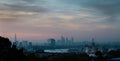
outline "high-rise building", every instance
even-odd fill
[[[92,47],[95,47],[95,39],[93,37],[91,41]]]
[[[74,38],[72,36],[71,38],[71,42],[74,42]]]
[[[70,42],[68,38],[66,37],[65,41],[67,42],[65,43]]]
[[[65,37],[61,36],[61,43],[64,44],[65,42]]]
[[[14,38],[14,40],[13,45],[14,45],[18,46],[17,35],[15,33]]]
[[[51,38],[52,39],[48,39],[48,42],[49,46],[55,46],[55,42],[56,44],[55,39]]]
[[[17,37],[15,32],[14,41],[15,43],[17,41]]]
[[[91,43],[92,44],[91,47],[91,51],[90,52],[95,54],[96,50],[95,45],[95,40],[96,39],[92,38]]]
[[[58,45],[65,45],[66,40],[65,37],[61,36],[61,37],[57,42]]]

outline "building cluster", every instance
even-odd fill
[[[53,46],[57,45],[58,46],[73,45],[74,41],[74,38],[73,37],[69,38],[62,36],[61,37],[59,40],[56,40],[53,38],[48,39],[48,45]]]
[[[78,54],[82,52],[83,54],[83,52],[88,54],[89,56],[94,57],[95,57],[95,53],[98,51],[103,52],[101,53],[105,53],[109,51],[113,50],[115,49],[111,49],[110,47],[110,49],[99,46],[95,43],[95,39],[93,37],[90,41],[86,42],[82,42],[78,43],[79,42],[74,42],[74,38],[73,37],[69,38],[61,36],[62,37],[58,40],[57,40],[53,38],[51,38],[47,40],[47,44],[46,44],[42,46],[38,46],[32,45],[32,42],[25,41],[21,41],[21,42],[17,40],[17,36],[15,34],[15,38],[13,44],[14,45],[16,45],[18,49],[19,48],[24,48],[24,51],[29,52],[38,52],[38,53],[42,51],[43,52],[48,52],[52,53],[50,52],[55,53],[74,53]],[[79,45],[76,45],[77,44]]]
[[[21,41],[19,41],[18,42],[17,37],[15,33],[15,39],[14,37],[13,45],[14,45],[19,49],[23,48],[25,50],[30,50],[32,46],[32,42],[29,42],[25,40]]]
[[[91,57],[96,57],[96,52],[98,51],[104,54],[105,52],[105,54],[110,51],[116,51],[117,49],[118,48],[114,49],[116,48],[106,47],[106,49],[104,45],[104,47],[98,46],[97,45],[95,42],[94,38],[93,37],[90,44],[85,44],[81,52],[85,52],[86,53]]]

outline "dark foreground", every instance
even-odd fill
[[[119,56],[120,58],[120,51],[110,51],[105,55],[99,51],[98,51],[94,54],[96,55],[95,57],[91,57],[85,53],[78,53],[80,54],[71,53],[67,54],[69,53],[64,54],[60,54],[56,53],[53,54],[49,53],[45,53],[43,52],[38,54],[40,55],[38,55],[35,53],[27,53],[27,54],[23,52],[23,49],[17,49],[15,45],[12,45],[12,44],[9,40],[8,38],[0,37],[0,61],[120,61]],[[43,56],[42,56],[43,54],[47,54]]]

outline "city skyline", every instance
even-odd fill
[[[13,41],[15,32],[19,40],[45,40],[51,38],[59,38],[62,36],[69,37],[73,36],[75,40],[76,41],[80,41],[91,40],[89,39],[94,38],[98,41],[120,41],[120,27],[119,29],[120,23],[120,10],[119,6],[120,0],[99,0],[101,1],[95,0],[0,0],[0,36],[4,36],[9,38]]]

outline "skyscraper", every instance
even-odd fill
[[[95,47],[95,39],[93,37],[91,41],[92,47]]]
[[[14,41],[15,43],[17,41],[17,37],[15,32]]]
[[[61,36],[61,43],[64,44],[65,42],[65,37]]]
[[[49,40],[48,38],[48,42],[50,46],[54,47],[56,42],[55,43],[55,39],[54,38],[50,38]]]
[[[18,45],[18,43],[16,34],[15,32],[14,39],[13,45],[19,46]]]
[[[73,44],[74,40],[74,37],[71,37],[71,41]]]

